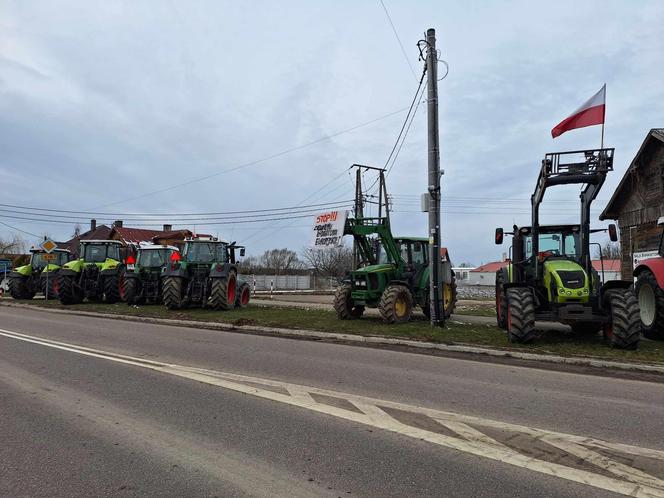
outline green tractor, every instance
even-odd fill
[[[512,232],[511,263],[496,273],[496,302],[498,326],[506,330],[510,342],[530,342],[537,337],[535,321],[553,321],[570,325],[573,333],[597,334],[602,329],[608,344],[615,348],[636,349],[640,338],[639,307],[630,281],[615,280],[602,283],[592,264],[590,250],[590,234],[601,230],[590,230],[590,206],[599,193],[608,172],[613,169],[613,148],[545,154],[536,187],[532,198],[532,226],[519,228],[515,225]],[[539,209],[547,188],[555,186],[581,184],[581,223],[569,225],[539,225]],[[504,235],[503,228],[497,228],[494,242],[502,244]],[[615,225],[610,225],[609,230],[610,240],[617,240]]]
[[[127,265],[121,292],[122,299],[129,305],[142,304],[159,304],[162,300],[161,274],[166,265],[170,264],[172,254],[179,251],[178,247],[163,245],[140,245],[136,256],[129,255],[126,261]]]
[[[62,304],[68,305],[80,303],[86,298],[90,301],[104,301],[110,304],[117,302],[120,298],[121,283],[125,270],[121,254],[124,250],[123,244],[115,240],[82,240],[80,243],[79,258],[69,262],[58,272],[57,285],[58,296]]]
[[[9,288],[10,295],[16,300],[25,299],[32,299],[37,293],[42,292],[47,299],[53,299],[57,298],[57,286],[56,281],[58,273],[63,265],[70,261],[71,255],[68,250],[60,249],[56,249],[49,253],[41,249],[31,248],[30,262],[26,265],[14,269],[8,276]]]
[[[172,251],[169,264],[162,270],[162,296],[164,304],[171,310],[179,309],[192,305],[207,307],[217,310],[227,310],[236,306],[246,306],[249,301],[250,289],[247,283],[238,284],[237,275],[236,250],[240,250],[240,256],[244,256],[245,248],[213,237],[196,237],[186,240],[182,253]]]
[[[361,263],[349,275],[341,286],[336,289],[334,300],[334,308],[339,319],[356,319],[362,316],[366,307],[378,308],[381,316],[386,323],[396,323],[409,321],[415,306],[419,306],[426,316],[430,317],[429,282],[430,275],[429,254],[429,242],[427,238],[393,237],[390,228],[388,217],[379,218],[349,218],[346,222],[344,234],[353,236]],[[453,313],[456,303],[456,283],[447,252],[441,255],[443,282],[443,301],[445,318]]]

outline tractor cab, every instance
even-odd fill
[[[29,264],[31,267],[33,272],[40,272],[53,265],[58,267],[62,266],[70,260],[71,256],[69,251],[64,249],[55,249],[49,254],[40,249],[32,248],[30,251],[31,255]]]
[[[121,248],[123,248],[123,244],[121,242],[113,240],[88,240],[80,242],[79,257],[85,264],[94,264],[100,266],[110,260],[117,262],[121,261]]]

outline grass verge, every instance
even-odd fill
[[[445,329],[434,329],[422,318],[400,325],[384,325],[378,317],[367,316],[359,320],[342,321],[337,319],[334,312],[316,309],[261,306],[255,303],[246,308],[222,312],[194,308],[178,311],[169,311],[163,306],[156,305],[135,307],[124,304],[108,304],[90,303],[68,306],[52,301],[21,301],[40,308],[79,310],[83,311],[157,318],[166,318],[204,322],[227,323],[237,326],[250,325],[296,329],[302,329],[369,336],[379,336],[426,341],[437,343],[485,346],[499,349],[533,353],[588,357],[617,361],[664,363],[664,342],[642,341],[638,351],[626,351],[612,349],[603,344],[601,335],[579,337],[569,336],[560,332],[543,330],[539,339],[533,344],[509,344],[503,331],[493,325],[460,323],[454,320],[448,322]]]

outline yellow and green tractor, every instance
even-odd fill
[[[42,293],[46,299],[57,299],[57,275],[60,270],[71,258],[70,251],[63,249],[56,249],[49,253],[41,249],[33,248],[30,251],[30,260],[28,264],[15,268],[8,277],[9,292],[13,299],[20,300],[30,300],[38,293]]]
[[[56,284],[57,293],[61,303],[66,305],[80,303],[86,298],[90,301],[104,301],[108,303],[116,303],[120,298],[120,291],[125,269],[121,254],[124,250],[122,243],[115,240],[85,240],[80,242],[79,258],[66,263],[58,273]]]

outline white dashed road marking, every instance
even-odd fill
[[[449,448],[602,489],[636,497],[664,497],[664,480],[657,476],[664,476],[664,451],[656,450],[534,428],[334,391],[206,369],[159,362],[79,346],[0,329],[0,336],[83,355],[136,366],[295,406],[397,433]]]

